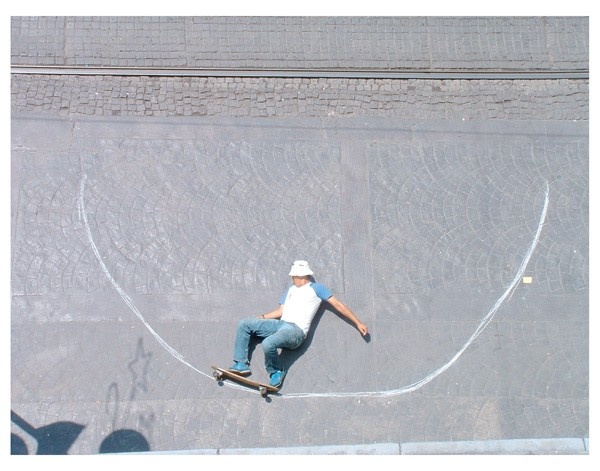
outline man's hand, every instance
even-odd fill
[[[360,322],[359,321],[356,325],[357,328],[364,338],[368,333],[368,329],[366,325]]]

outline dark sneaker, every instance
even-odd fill
[[[230,372],[241,376],[249,376],[251,373],[249,366],[243,363],[238,362],[234,362],[236,363],[231,367],[229,369]]]
[[[281,385],[286,374],[282,371],[277,371],[271,375],[270,378],[270,386],[277,388],[279,388]]]

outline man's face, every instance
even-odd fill
[[[309,281],[309,277],[307,276],[292,276],[292,281],[294,285],[298,287],[302,286],[308,282]]]

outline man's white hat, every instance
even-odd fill
[[[309,276],[314,274],[310,268],[308,262],[303,260],[298,260],[293,263],[289,276]]]

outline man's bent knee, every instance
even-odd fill
[[[268,353],[269,352],[276,352],[278,348],[280,348],[279,344],[276,340],[271,337],[266,337],[262,342],[262,347],[264,351],[264,352]]]
[[[242,328],[244,329],[248,328],[248,327],[254,319],[255,318],[249,317],[248,317],[241,319],[238,323],[238,328]]]

